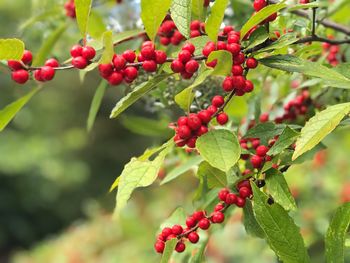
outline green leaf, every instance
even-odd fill
[[[74,2],[75,4],[76,18],[80,32],[83,38],[85,39],[86,37],[87,30],[89,17],[91,9],[92,1],[93,0],[75,0]]]
[[[192,9],[193,19],[197,19],[198,20],[203,21],[204,13],[204,0],[192,0]]]
[[[263,52],[268,51],[279,49],[289,46],[297,41],[300,38],[298,38],[296,33],[288,33],[281,36],[281,37],[270,45],[258,51],[259,53]]]
[[[244,137],[245,138],[260,138],[260,140],[263,144],[267,142],[270,139],[277,135],[280,135],[284,130],[286,126],[285,124],[275,124],[271,122],[267,122],[265,123],[260,123],[248,130]]]
[[[91,9],[90,19],[89,17],[88,26],[88,32],[91,37],[95,39],[100,39],[103,35],[106,30],[106,24],[104,23],[102,15],[92,10]]]
[[[275,169],[270,169],[266,171],[266,183],[268,191],[277,203],[281,205],[285,210],[296,210],[297,208],[295,201],[290,191],[287,183],[282,173]]]
[[[194,82],[188,87],[183,90],[175,96],[175,102],[185,111],[189,111],[189,108],[192,103],[194,98],[193,89],[203,83],[206,79],[208,77],[213,73],[213,69],[206,69],[198,74],[198,75]]]
[[[347,232],[349,228],[350,224],[350,202],[344,204],[336,210],[329,227],[325,239],[326,255],[327,263],[344,263],[344,249]]]
[[[155,37],[159,28],[169,9],[171,5],[171,0],[151,0],[153,1],[145,0],[141,0],[141,18],[142,20],[148,36],[153,41]]]
[[[189,37],[190,39],[190,32],[191,12],[191,0],[172,0],[172,3],[170,8],[171,16],[178,29],[182,35],[188,39]]]
[[[0,111],[0,132],[4,130],[4,129],[9,123],[23,107],[41,88],[42,87],[37,87],[24,96],[8,105]]]
[[[310,150],[314,147],[325,138],[328,134],[332,132],[340,122],[350,111],[350,103],[343,103],[341,104],[333,105],[318,113],[309,120],[301,130],[301,135],[298,139],[296,143],[296,148],[292,158],[294,160],[301,155],[306,152]]]
[[[246,203],[244,207],[243,208],[243,223],[246,231],[249,235],[260,238],[265,238],[265,234],[264,232],[256,220],[253,210],[251,201],[248,199],[246,199]]]
[[[281,152],[286,148],[290,146],[296,139],[299,135],[299,133],[287,126],[283,131],[281,135],[280,135],[278,139],[275,143],[270,149],[267,154],[270,155],[275,155]]]
[[[176,224],[183,224],[183,222],[185,222],[187,217],[186,213],[183,207],[179,207],[163,222],[160,226],[160,230],[161,230],[166,227],[171,227]]]
[[[209,37],[205,35],[203,36],[199,36],[194,38],[190,38],[187,42],[188,42],[192,43],[195,47],[195,50],[194,55],[196,55],[197,56],[202,54],[202,50],[208,41],[210,41]]]
[[[340,64],[336,67],[334,69],[341,74],[350,79],[350,64],[349,62],[347,63],[342,63]]]
[[[52,50],[54,46],[60,38],[62,34],[66,31],[67,27],[67,23],[64,23],[51,33],[49,37],[45,40],[43,44],[37,53],[34,57],[33,64],[33,66],[39,66],[43,65],[48,56]]]
[[[269,38],[269,33],[268,35],[267,31],[265,27],[259,27],[250,35],[249,39],[249,43],[246,48],[247,49],[253,48],[254,47],[258,45],[263,43],[264,42]]]
[[[263,64],[268,67],[274,68],[282,70],[289,72],[296,72],[301,73],[308,76],[320,78],[328,85],[332,87],[345,88],[350,88],[350,80],[343,75],[334,70],[328,68],[318,63],[305,60],[295,57],[291,55],[276,55],[265,58],[258,60]]]
[[[173,253],[177,243],[177,239],[176,238],[172,238],[174,239],[171,239],[166,242],[165,243],[165,248],[163,254],[162,253],[161,263],[169,263],[170,261],[171,256]]]
[[[87,121],[87,131],[90,132],[92,128],[94,123],[104,95],[107,87],[107,82],[103,80],[99,85],[95,93],[91,104]]]
[[[120,100],[118,102],[114,108],[113,109],[110,115],[110,118],[115,118],[144,95],[152,90],[157,87],[160,83],[162,81],[166,79],[173,74],[160,74],[162,75],[158,75],[146,82],[145,82],[138,86],[132,91]]]
[[[24,51],[24,44],[21,40],[17,39],[0,39],[0,60],[19,60],[22,58]]]
[[[161,151],[158,155],[153,161],[136,158],[132,158],[130,162],[126,164],[120,176],[120,180],[118,186],[118,191],[117,193],[115,215],[119,215],[121,211],[126,205],[131,195],[136,188],[142,187],[146,187],[152,184],[156,180],[159,171],[162,165],[167,154],[171,151],[174,144],[172,143],[168,143],[167,147]]]
[[[203,161],[200,165],[198,169],[197,175],[200,177],[206,178],[207,184],[209,189],[213,188],[218,187],[222,188],[227,186],[227,180],[226,173],[212,166],[207,162]]]
[[[163,185],[175,179],[189,170],[196,166],[203,161],[202,157],[200,156],[193,156],[195,157],[191,157],[185,162],[176,167],[167,174],[167,175],[162,181],[160,185]]]
[[[287,6],[285,3],[278,3],[280,4],[275,4],[269,5],[265,7],[258,12],[254,15],[250,17],[250,18],[243,26],[240,32],[241,39],[243,39],[249,31],[250,30],[255,26],[259,24],[264,20],[274,13],[279,11]]]
[[[288,11],[294,11],[302,9],[307,9],[317,7],[326,7],[330,4],[326,3],[318,2],[311,2],[313,3],[302,4],[298,4],[288,8]]]
[[[194,250],[195,254],[192,253],[192,257],[190,258],[189,263],[201,263],[205,262],[205,257],[204,253],[209,240],[207,237],[204,242],[203,240],[202,243],[198,251],[195,251]]]
[[[104,48],[101,59],[100,58],[99,64],[106,64],[111,63],[112,59],[113,59],[114,51],[113,39],[113,35],[112,31],[107,31],[103,33],[103,44]]]
[[[207,60],[209,62],[213,62],[211,61],[217,60],[217,63],[212,74],[215,75],[217,75],[226,76],[231,74],[232,66],[232,55],[230,52],[223,50],[218,50],[220,51],[215,51],[211,52]]]
[[[197,149],[200,153],[203,158],[212,166],[221,170],[227,172],[236,164],[239,159],[241,151],[238,140],[235,134],[227,130],[221,129],[217,130],[212,130],[198,138],[196,145]]]
[[[229,1],[227,0],[216,0],[213,5],[211,9],[211,13],[206,21],[205,29],[207,34],[212,41],[216,42],[217,40],[218,33],[224,17],[225,10],[227,6]]]
[[[260,190],[253,182],[252,184],[254,205],[253,208],[257,221],[265,233],[267,242],[271,248],[281,260],[286,263],[308,263],[310,260],[305,247],[304,242],[298,228],[295,224],[293,220],[283,208],[278,203],[268,204],[268,196],[262,192]]]

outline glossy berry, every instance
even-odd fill
[[[164,229],[163,227],[162,234],[165,238],[171,235],[172,233],[172,229],[169,227],[165,227]]]
[[[39,69],[40,70],[36,70],[33,72],[33,76],[35,80],[40,81],[44,81],[41,76],[41,70]]]
[[[263,160],[260,156],[256,155],[253,155],[250,160],[251,163],[254,168],[261,168],[263,161]]]
[[[212,218],[211,219],[213,223],[222,223],[224,220],[225,219],[225,215],[221,212],[217,211],[218,212],[214,212],[212,215]]]
[[[210,53],[216,50],[215,45],[216,44],[212,42],[208,42],[205,46],[202,51],[202,54],[207,57],[211,54]]]
[[[178,59],[174,60],[171,64],[171,67],[172,71],[176,73],[180,73],[180,72],[184,71],[185,67],[183,63],[179,60]]]
[[[220,211],[225,207],[224,204],[220,203],[218,204],[214,207],[214,211]]]
[[[116,70],[118,71],[124,69],[127,61],[126,60],[122,55],[116,55],[113,59],[113,64]]]
[[[144,47],[141,49],[141,53],[143,57],[147,60],[153,60],[155,57],[155,50],[153,45],[148,46]]]
[[[249,69],[253,69],[257,67],[258,65],[258,61],[254,58],[248,58],[246,61],[246,65]]]
[[[221,113],[219,114],[218,114],[216,118],[217,122],[221,125],[223,125],[227,123],[229,118],[228,119],[228,115],[225,113]]]
[[[253,6],[256,12],[257,11],[258,11],[265,7],[267,3],[266,4],[266,0],[254,0]]]
[[[269,119],[269,114],[267,113],[262,113],[259,118],[260,122],[262,122],[263,123],[268,121]]]
[[[179,136],[180,135],[175,135],[173,141],[174,139],[174,141],[178,147],[182,147],[186,145],[186,140],[181,139]]]
[[[184,116],[181,117],[180,116],[177,122],[178,126],[185,125],[187,125],[188,121],[188,118]]]
[[[241,49],[240,45],[235,43],[231,43],[233,44],[228,44],[227,47],[227,51],[231,52],[233,56],[235,56],[239,54]]]
[[[205,211],[197,211],[193,213],[192,217],[196,220],[198,221],[205,217]]]
[[[25,70],[23,69],[19,69],[19,70],[12,72],[11,77],[12,75],[12,79],[16,82],[20,84],[23,84],[28,81],[29,77],[29,73]]]
[[[157,253],[163,253],[165,247],[165,243],[161,241],[157,241],[154,246],[155,249]]]
[[[217,111],[218,110],[217,107],[213,106],[215,105],[210,105],[207,109],[208,112],[212,115],[214,115]]]
[[[191,130],[196,130],[200,128],[202,124],[202,123],[199,117],[195,114],[190,114],[188,118],[188,125]]]
[[[245,198],[249,197],[252,193],[250,189],[247,187],[242,187],[239,189],[239,193],[240,197]]]
[[[184,64],[186,64],[186,62],[190,61],[192,56],[192,54],[187,50],[183,50],[181,51],[180,51],[178,55],[178,59]]]
[[[190,73],[194,73],[198,70],[199,66],[198,62],[194,60],[191,60],[187,62],[185,66],[185,68],[186,72]]]
[[[218,194],[218,198],[222,201],[226,201],[226,198],[229,193],[230,193],[228,189],[224,188],[220,190]]]
[[[150,72],[155,72],[157,69],[157,65],[155,61],[153,60],[148,60],[144,61],[142,66],[145,71]]]
[[[100,73],[103,78],[106,78],[110,76],[113,72],[113,65],[111,64],[100,64],[98,68]]]
[[[164,64],[166,62],[167,56],[165,52],[160,50],[156,50],[155,53],[155,60],[157,64]]]
[[[179,253],[180,253],[184,251],[186,247],[184,243],[182,242],[180,242],[176,244],[175,250]]]
[[[186,50],[190,52],[190,54],[193,54],[195,51],[195,47],[192,43],[188,42],[187,44],[186,42],[182,48],[182,50]]]
[[[18,70],[23,68],[23,67],[21,63],[21,62],[13,60],[9,60],[7,63],[9,68],[14,71]]]
[[[237,196],[237,200],[236,205],[239,207],[244,207],[246,202],[244,198],[238,197]]]
[[[86,59],[85,58],[81,56],[76,56],[78,57],[73,57],[72,62],[71,62],[74,67],[79,69],[83,69],[87,67],[88,63]]]
[[[52,67],[48,66],[43,66],[40,71],[40,75],[42,80],[44,81],[48,81],[52,80],[55,74],[55,70]]]
[[[224,103],[224,98],[222,96],[218,95],[213,97],[211,102],[213,106],[217,107],[221,107]]]
[[[95,57],[96,53],[95,49],[93,47],[89,46],[84,46],[82,49],[82,55],[85,59],[90,60],[91,60]]]
[[[192,232],[188,234],[188,238],[191,243],[197,243],[199,240],[199,236],[196,232]]]
[[[243,91],[248,93],[253,91],[254,89],[254,84],[249,80],[245,80],[245,83]]]
[[[108,81],[110,85],[118,85],[122,83],[123,79],[123,75],[119,72],[114,72],[108,77]]]
[[[205,218],[201,219],[198,223],[198,227],[201,229],[205,230],[209,228],[210,227],[210,223],[209,219]]]
[[[244,70],[242,66],[238,65],[233,65],[232,67],[232,71],[231,71],[234,76],[239,76],[243,75]]]
[[[196,221],[193,217],[188,217],[186,220],[186,226],[190,228],[194,227],[195,226],[197,222]]]
[[[53,68],[59,67],[59,63],[56,59],[52,58],[50,59],[49,59],[45,62],[45,66],[49,66]]]
[[[77,57],[82,56],[82,50],[83,50],[82,46],[78,45],[75,45],[71,48],[70,53],[72,57]]]
[[[234,56],[233,61],[234,65],[240,65],[244,63],[245,59],[245,58],[244,54],[240,52],[238,55]]]
[[[210,122],[211,120],[211,113],[207,110],[203,110],[198,113],[198,117],[199,117],[202,123],[206,124]]]
[[[182,125],[177,128],[177,133],[181,139],[187,139],[191,137],[191,129],[186,125]]]
[[[256,154],[261,157],[264,157],[269,150],[269,148],[263,145],[261,145],[257,147],[256,150]]]
[[[128,50],[124,51],[122,55],[127,62],[132,63],[135,61],[136,57],[136,55],[134,51],[132,50]]]
[[[32,58],[33,58],[32,54],[29,50],[25,50],[23,54],[22,59],[21,59],[23,63],[27,65],[31,63],[32,62]]]
[[[246,187],[250,189],[251,188],[250,183],[250,181],[248,180],[244,180],[242,181],[237,184],[237,188],[239,189],[243,187]]]
[[[223,82],[222,85],[223,90],[227,92],[229,92],[233,90],[234,89],[234,85],[233,80],[231,77],[226,77]]]
[[[182,226],[178,225],[174,225],[172,228],[172,234],[177,235],[178,235],[182,234],[183,230]]]
[[[233,193],[229,193],[226,197],[225,203],[230,205],[236,203],[237,199],[237,196]]]

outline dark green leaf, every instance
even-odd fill
[[[270,45],[258,51],[259,53],[262,52],[274,50],[283,48],[289,46],[297,41],[300,38],[298,38],[296,33],[288,33],[281,36],[281,37]]]
[[[248,199],[247,198],[245,206],[243,208],[243,222],[246,232],[250,235],[260,238],[265,238],[265,234],[264,232],[256,220],[255,215],[254,215],[251,201]]]
[[[281,135],[280,135],[278,139],[275,143],[270,149],[267,154],[270,155],[275,155],[279,153],[292,144],[296,139],[299,135],[299,133],[287,126],[283,131]]]
[[[267,32],[265,27],[259,27],[250,35],[249,39],[249,43],[246,48],[247,49],[253,48],[254,47],[262,43],[267,39],[269,38],[269,34]]]
[[[206,178],[207,184],[209,189],[213,188],[218,187],[222,188],[227,186],[227,180],[226,173],[216,168],[212,167],[209,163],[204,161],[199,166],[197,174],[199,178],[200,177]]]

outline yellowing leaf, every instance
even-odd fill
[[[107,31],[103,33],[103,42],[104,48],[101,59],[99,63],[102,64],[107,64],[111,62],[114,54],[113,38],[112,31]]]
[[[206,27],[205,25],[206,32],[211,40],[216,42],[218,37],[218,33],[224,17],[225,10],[227,6],[229,1],[227,0],[216,0],[213,5],[211,9],[211,13],[206,22]]]
[[[24,50],[24,44],[21,40],[17,39],[0,39],[0,60],[19,60],[22,58]]]
[[[75,0],[74,2],[75,4],[76,18],[78,25],[80,31],[83,38],[87,37],[86,36],[88,24],[89,17],[91,9],[92,1],[93,0]]]

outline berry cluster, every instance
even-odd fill
[[[196,71],[197,71],[199,67],[199,63],[195,60],[194,59],[195,46],[194,45],[190,43],[186,43],[182,48],[182,49],[178,54],[178,55],[177,59],[173,60],[171,64],[171,68],[173,72],[178,73],[180,73],[183,78],[186,79],[190,79]]]
[[[252,167],[258,169],[262,168],[265,162],[271,161],[272,157],[268,155],[267,154],[270,148],[274,144],[275,140],[270,141],[268,146],[262,145],[260,144],[260,140],[257,138],[250,138],[246,139],[240,139],[240,145],[242,149],[253,151],[256,153],[252,155],[248,154],[243,154],[241,155],[241,159],[246,160],[250,159],[250,163]]]
[[[85,46],[75,45],[71,48],[70,52],[72,59],[71,63],[75,68],[79,69],[83,69],[87,67],[91,62],[91,60],[95,57],[96,53],[96,52],[94,48],[90,46]]]
[[[8,66],[11,70],[12,72],[11,76],[14,81],[20,84],[23,84],[27,82],[29,78],[29,74],[26,67],[31,64],[33,57],[31,52],[27,50],[25,50],[22,57],[21,61],[11,60],[8,61]]]
[[[59,67],[59,63],[56,59],[52,58],[46,61],[44,66],[39,69],[35,70],[33,75],[36,80],[42,82],[49,81],[53,79],[55,75],[55,68]]]
[[[246,198],[252,198],[252,191],[249,180],[243,180],[237,184],[236,193],[233,192],[226,188],[221,189],[218,194],[218,198],[220,201],[215,207],[213,211],[209,216],[206,211],[196,211],[186,219],[186,224],[185,228],[180,225],[174,225],[171,227],[167,227],[163,228],[161,233],[157,235],[157,240],[154,246],[156,252],[163,253],[165,247],[165,243],[169,240],[176,238],[177,242],[175,250],[180,253],[184,251],[186,247],[185,242],[187,240],[192,243],[197,243],[200,237],[197,232],[199,229],[206,230],[213,224],[219,224],[224,222],[225,218],[224,213],[229,206],[234,205],[238,207],[244,207],[246,202]]]
[[[328,43],[324,42],[326,43],[322,43],[323,51],[327,56],[326,58],[330,65],[335,66],[337,66],[339,63],[340,52],[340,47],[337,45],[332,45]],[[330,36],[329,35],[329,39],[331,39],[334,37]]]
[[[177,127],[175,129],[176,134],[174,138],[175,143],[178,147],[182,147],[186,145],[190,148],[195,148],[196,142],[198,137],[208,132],[208,124],[215,115],[217,122],[221,125],[227,124],[228,118],[226,113],[222,112],[222,107],[224,104],[224,98],[218,95],[212,98],[212,104],[206,109],[199,112],[198,114],[192,113],[187,116],[182,116],[178,119],[177,123]]]
[[[66,12],[66,16],[75,19],[73,18],[77,18],[76,17],[75,5],[74,0],[68,0],[64,5],[64,7]]]

